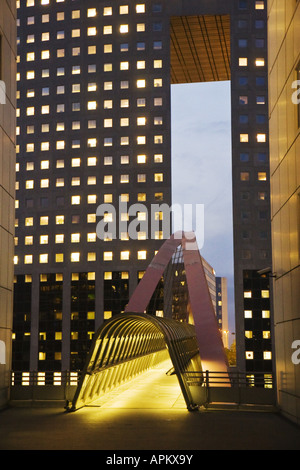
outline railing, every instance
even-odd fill
[[[195,402],[199,405],[207,407],[223,404],[246,405],[276,406],[276,393],[274,377],[268,373],[257,373],[253,374],[237,372],[230,372],[227,374],[220,372],[212,372],[208,371],[200,372],[191,372],[185,371],[184,374],[187,383]],[[67,401],[72,401],[81,377],[81,372],[72,372],[68,371],[56,372],[39,372],[35,371],[27,372],[18,372],[14,371],[11,377],[11,400],[16,403],[20,402],[35,403],[41,402],[46,403],[54,402],[59,406],[64,406]]]
[[[234,371],[229,371],[228,373],[204,371],[205,372],[185,372],[185,376],[195,402],[204,406],[211,406],[219,404],[228,404],[240,406],[243,405],[256,405],[267,406],[265,405],[276,406],[277,401],[274,377],[269,373],[250,373]]]
[[[63,372],[36,372],[38,371],[22,372],[14,371],[11,375],[11,379],[10,398],[11,402],[16,403],[24,402],[29,403],[36,403],[40,402],[47,403],[55,403],[59,406],[62,406],[69,399],[73,397],[79,382],[81,376],[81,372],[62,371]]]
[[[188,384],[191,385],[203,384],[208,387],[211,386],[224,386],[228,385],[232,387],[261,387],[269,389],[273,389],[275,385],[273,375],[269,373],[259,372],[252,373],[235,371],[223,372],[213,372],[209,371],[199,372],[189,372],[187,371],[184,373]]]

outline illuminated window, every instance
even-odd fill
[[[33,236],[26,236],[25,239],[25,245],[33,245]]]
[[[253,332],[251,331],[245,331],[245,337],[248,339],[252,339],[253,337]]]
[[[254,359],[254,355],[253,351],[245,351],[245,358],[248,360],[252,360]]]
[[[255,9],[259,10],[263,10],[265,8],[264,1],[265,0],[256,0],[255,3]]]
[[[139,250],[137,254],[138,260],[146,260],[147,256],[147,251],[145,250]]]
[[[257,67],[261,67],[265,65],[265,61],[264,58],[258,58],[255,60],[255,64]]]
[[[138,126],[142,126],[146,125],[146,118],[144,117],[138,117],[137,120],[137,124]]]
[[[95,234],[97,233],[92,232],[94,233],[88,233],[87,236],[87,242],[92,243],[92,242],[96,242],[97,235]]]
[[[129,260],[130,254],[130,252],[128,251],[122,251],[120,254],[120,259],[123,260]]]
[[[111,16],[112,14],[112,7],[104,7],[103,12],[103,16]]]
[[[55,237],[55,242],[56,244],[60,244],[64,243],[64,234],[56,234]]]
[[[271,337],[271,332],[269,331],[263,331],[262,333],[263,339],[270,339]]]
[[[95,195],[88,195],[87,200],[88,204],[96,204],[97,200],[97,196]]]
[[[25,255],[24,258],[24,264],[32,264],[33,262],[33,255]]]
[[[112,311],[104,311],[104,320],[107,320],[111,318],[112,316]]]
[[[267,176],[266,172],[258,172],[258,180],[261,181],[267,181]]]
[[[122,24],[121,26],[120,24],[120,29],[119,29],[121,34],[125,34],[129,32],[129,25],[127,24]]]
[[[162,68],[162,60],[154,60],[153,64],[154,68]]]
[[[26,180],[25,185],[26,189],[33,189],[34,187],[34,181],[32,180]]]
[[[95,27],[89,27],[87,31],[87,35],[90,36],[96,36],[97,32],[97,28]]]
[[[266,360],[270,360],[272,359],[272,355],[271,351],[264,351],[263,354],[263,359]]]
[[[47,264],[48,262],[48,254],[40,254],[39,259],[40,264]]]
[[[144,32],[145,30],[145,24],[143,23],[138,23],[136,27],[136,31],[139,32]]]
[[[138,155],[137,158],[137,163],[140,164],[145,164],[146,162],[146,155]]]
[[[40,236],[40,244],[43,245],[48,244],[48,237],[49,239],[48,235],[44,235]]]
[[[144,79],[138,79],[137,82],[137,88],[145,88],[146,84],[146,80]]]
[[[241,172],[240,175],[240,180],[243,181],[249,181],[250,176],[249,173],[250,172]]]
[[[49,221],[49,217],[47,216],[41,216],[40,219],[40,224],[41,226],[45,226],[48,225]]]
[[[136,7],[136,13],[140,14],[145,13],[145,4],[137,4]]]
[[[261,297],[264,298],[269,298],[269,290],[262,290],[261,293]]]
[[[163,173],[155,173],[154,177],[154,181],[157,182],[162,182],[163,180]]]
[[[80,253],[78,252],[75,252],[71,253],[71,258],[70,256],[71,262],[79,262],[80,260]]]
[[[257,134],[257,142],[262,143],[266,142],[266,134]]]
[[[71,204],[74,205],[79,205],[80,203],[80,196],[72,196],[71,199]]]
[[[103,260],[106,261],[112,261],[113,257],[113,252],[103,252]]]
[[[57,215],[55,221],[56,219],[56,225],[63,225],[64,223],[64,216],[62,215]]]
[[[113,182],[113,176],[111,175],[105,175],[104,178],[104,184],[112,184]]]
[[[240,134],[240,141],[241,143],[245,143],[249,142],[249,138],[248,134]]]
[[[248,59],[246,58],[239,58],[239,66],[247,66],[248,64]]]
[[[252,292],[250,291],[244,291],[244,298],[252,298]]]
[[[270,318],[270,311],[268,310],[263,310],[262,313],[262,318]]]

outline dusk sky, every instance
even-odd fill
[[[179,85],[172,86],[172,138],[173,204],[204,204],[205,217],[204,222],[204,244],[200,251],[202,255],[214,268],[217,276],[228,277],[228,303],[230,332],[234,331],[234,299],[233,276],[233,238],[232,205],[231,140],[231,121],[230,82],[215,82],[211,83]]]

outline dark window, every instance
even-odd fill
[[[241,153],[240,156],[240,161],[243,162],[248,162],[249,160],[249,153]]]
[[[238,5],[240,10],[244,10],[247,9],[248,5],[248,1],[246,0],[239,0],[239,1]]]
[[[248,44],[248,40],[246,39],[239,39],[238,42],[239,47],[242,48],[248,47],[247,46]]]
[[[244,86],[248,84],[248,77],[239,77],[239,84],[240,86]]]
[[[264,124],[266,121],[266,115],[262,114],[260,114],[256,116],[256,123],[259,124]]]
[[[259,86],[264,86],[265,84],[265,77],[256,77],[256,85]]]
[[[249,121],[248,115],[240,115],[239,120],[240,124],[247,124]]]
[[[153,7],[153,11],[154,13],[158,13],[162,12],[162,4],[154,4]]]
[[[255,46],[258,48],[263,48],[265,45],[265,41],[264,39],[256,38],[255,41]]]

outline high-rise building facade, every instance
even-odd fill
[[[228,310],[228,293],[227,278],[218,276],[216,279],[216,315],[219,328],[221,332],[223,341],[224,347],[229,348],[229,333]]]
[[[0,2],[0,132],[0,408],[6,406],[9,396],[10,375],[12,355],[13,296],[13,281],[14,231],[15,183],[15,147],[16,141],[15,137],[16,119],[16,40],[16,9],[14,0]]]
[[[224,80],[232,80],[232,128],[236,319],[240,368],[250,373],[271,371],[271,343],[262,333],[270,330],[269,281],[256,273],[271,263],[270,232],[268,140],[267,23],[266,0],[232,0],[184,0],[180,2],[161,0],[138,2],[79,0],[30,0],[18,3],[18,163],[18,184],[16,217],[14,370],[67,370],[81,367],[95,330],[105,319],[123,310],[138,281],[169,231],[169,224],[163,219],[161,205],[171,206],[171,109],[170,89],[172,84]],[[109,228],[104,241],[99,238],[101,217],[103,213]],[[134,238],[129,230],[138,225],[139,230]]]
[[[286,416],[299,424],[300,420],[300,298],[299,290],[300,280],[300,162],[300,139],[299,135],[300,125],[300,8],[299,1],[270,1],[269,6],[269,42],[270,130],[271,205],[272,211],[273,268],[274,312],[278,401],[282,411]]]

